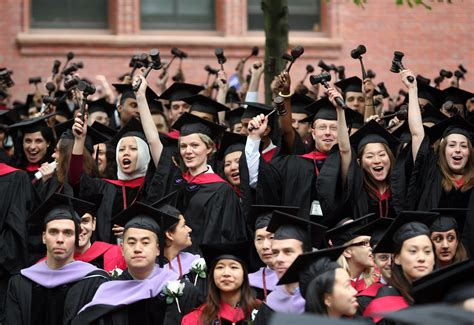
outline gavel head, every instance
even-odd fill
[[[57,106],[58,102],[59,102],[58,98],[54,97],[47,96],[43,96],[42,101],[44,104],[49,105],[47,104],[52,104]]]
[[[62,63],[58,60],[54,60],[52,72],[53,74],[57,74],[59,72],[59,68],[61,64]]]
[[[304,52],[304,50],[303,46],[299,45],[291,49],[291,55],[293,58],[293,60],[295,60],[301,56]]]
[[[448,100],[444,104],[443,102],[442,109],[444,110],[450,114],[454,114],[453,115],[458,112],[458,110],[456,106],[455,106],[453,102]]]
[[[81,80],[77,77],[76,76],[74,77],[68,78],[64,80],[64,87],[66,90],[70,90],[70,89],[78,84]]]
[[[129,67],[134,68],[139,60],[139,56],[137,55],[133,55],[130,60],[129,65]]]
[[[177,57],[181,59],[186,58],[187,58],[188,54],[175,47],[174,46],[171,50],[171,53],[172,55]]]
[[[151,59],[153,67],[153,69],[160,69],[161,67],[161,62],[160,53],[158,49],[151,49],[149,53],[149,55]]]
[[[77,71],[78,69],[77,64],[73,63],[63,70],[63,75],[69,75]],[[68,88],[67,86],[66,88]]]
[[[461,79],[464,78],[464,73],[462,71],[458,70],[457,69],[454,73],[454,74],[457,79]]]
[[[226,57],[224,56],[224,52],[222,48],[216,48],[215,51],[215,55],[218,61],[218,63],[222,65],[223,64],[227,61]]]
[[[327,72],[323,72],[323,73],[316,75],[314,75],[310,76],[310,81],[312,85],[328,82],[331,80],[331,74]]]
[[[282,53],[282,59],[283,59],[290,62],[294,61],[294,58],[289,54],[288,53],[284,53],[283,55]]]
[[[212,68],[208,65],[206,65],[205,68],[206,71],[210,74],[216,75],[218,72],[217,70]]]
[[[318,63],[318,67],[319,67],[323,70],[327,72],[330,72],[331,70],[330,66],[326,64],[323,60],[320,60]]]
[[[440,85],[443,81],[444,80],[444,76],[440,76],[442,75],[439,76],[435,78],[434,77],[434,81],[436,85]]]
[[[85,68],[84,67],[84,65],[82,61],[79,61],[75,63],[76,67],[79,69]]]
[[[46,83],[45,88],[50,92],[51,92],[55,91],[56,87],[54,83],[50,81]]]
[[[381,82],[377,84],[377,86],[379,89],[379,91],[383,97],[384,98],[388,98],[389,96],[388,92],[384,83],[385,82]]]
[[[96,89],[94,85],[84,80],[80,80],[77,85],[77,89],[83,92],[85,96],[91,95],[95,93]]]
[[[392,60],[392,64],[390,70],[392,72],[396,73],[400,72],[401,69],[402,59],[404,57],[404,53],[399,51],[395,51],[394,54],[394,56]]]
[[[337,66],[334,64],[332,64],[329,66],[331,71],[333,71],[337,72]]]
[[[444,78],[451,78],[453,75],[454,74],[450,71],[448,71],[444,69],[440,70],[440,71],[439,75]]]
[[[399,110],[396,113],[396,117],[400,120],[406,120],[408,116],[408,105],[404,104],[402,105],[401,105]]]
[[[259,52],[259,48],[256,46],[255,45],[252,49],[251,54],[251,56],[258,56]]]
[[[73,59],[75,55],[74,54],[73,52],[68,52],[67,55],[67,60],[69,61]]]
[[[41,83],[42,79],[41,76],[37,76],[35,77],[30,77],[28,81],[29,81],[29,84],[36,84]]]
[[[356,47],[356,48],[351,51],[351,57],[354,59],[360,59],[362,55],[366,53],[366,47],[363,45],[361,44]]]
[[[461,64],[459,66],[458,64],[458,69],[465,74],[468,72],[466,68]]]
[[[338,66],[337,68],[338,78],[341,80],[346,79],[345,72],[345,67],[343,66]]]
[[[311,65],[309,63],[306,67],[306,72],[309,73],[313,73],[314,71],[314,67]]]
[[[146,67],[149,65],[148,54],[144,53],[143,53],[138,56],[137,64],[137,68]]]
[[[368,71],[367,69],[367,78],[374,79],[376,76],[375,72],[373,70],[369,69]]]

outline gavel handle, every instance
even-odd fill
[[[367,78],[367,74],[364,66],[362,56],[360,56],[359,59],[361,66],[363,81]]]
[[[276,109],[273,109],[271,112],[266,115],[266,117],[269,117],[277,111]],[[254,126],[253,128],[251,124],[248,128],[248,130],[249,132],[255,129]]]
[[[335,99],[336,103],[344,109],[349,109],[341,97],[336,97]],[[326,89],[330,88],[330,87],[327,81],[323,81],[321,82]]]
[[[142,80],[140,78],[135,85],[134,84],[133,89],[135,92],[138,91],[138,90],[141,85]],[[148,67],[145,71],[143,75],[144,78],[146,78],[150,72],[153,68],[153,67],[149,66],[151,67]]]

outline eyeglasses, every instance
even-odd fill
[[[369,240],[365,240],[360,242],[350,244],[349,247],[355,246],[359,246],[370,247],[370,242]]]

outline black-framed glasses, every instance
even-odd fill
[[[370,241],[368,240],[364,240],[364,241],[353,243],[349,245],[349,247],[356,246],[370,247]]]

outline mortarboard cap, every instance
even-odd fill
[[[428,129],[430,139],[432,143],[441,138],[444,138],[451,134],[461,134],[465,136],[472,142],[473,140],[474,126],[459,115],[454,116],[446,119]]]
[[[267,227],[267,231],[274,233],[274,240],[296,239],[302,242],[303,244],[304,251],[310,251],[312,247],[319,248],[324,241],[326,231],[327,227],[310,221],[310,220],[303,219],[277,210],[272,213],[272,217]]]
[[[347,92],[357,92],[362,93],[362,81],[359,77],[355,76],[354,76],[339,81],[333,84],[336,86],[341,89],[341,91],[344,95],[344,97]]]
[[[247,137],[239,134],[228,132],[224,132],[220,145],[219,149],[216,155],[216,159],[220,161],[224,161],[225,156],[233,152],[240,151],[244,152]]]
[[[371,120],[355,133],[350,137],[350,141],[353,146],[359,151],[364,145],[371,143],[383,143],[387,145],[392,149],[401,142],[396,137],[391,134],[383,127],[374,120]]]
[[[120,104],[122,105],[127,98],[131,98],[136,99],[135,93],[131,84],[112,84],[121,95]],[[161,103],[156,101],[160,98],[149,86],[147,86],[145,94],[150,110],[154,110],[152,109],[163,111]]]
[[[131,118],[124,127],[123,126],[109,142],[115,146],[117,145],[121,138],[129,136],[136,136],[147,142],[144,133],[141,123],[141,122],[134,118]]]
[[[278,285],[298,282],[302,273],[307,273],[309,270],[311,274],[314,277],[326,271],[324,267],[328,265],[328,263],[319,263],[319,265],[315,264],[320,260],[327,259],[327,262],[336,261],[339,257],[344,251],[348,246],[337,246],[333,247],[319,250],[312,252],[304,253],[298,256],[290,266],[280,280],[279,279]]]
[[[333,246],[341,246],[353,239],[362,235],[357,232],[357,230],[366,225],[377,217],[374,213],[372,213],[358,219],[350,221],[344,224],[335,227],[327,231],[326,235],[331,242]]]
[[[231,128],[236,124],[241,123],[241,118],[243,114],[245,109],[242,107],[241,107],[225,112],[225,119],[229,124],[230,128]]]
[[[402,245],[405,240],[422,235],[430,236],[430,232],[429,227],[439,214],[435,212],[407,211],[402,211],[385,232],[379,242],[377,246],[373,249],[373,253],[395,253]]]
[[[180,131],[180,136],[185,136],[196,133],[201,133],[206,135],[213,139],[217,138],[217,136],[225,131],[225,127],[212,122],[208,121],[196,116],[186,112],[173,124],[172,128]]]
[[[358,235],[371,236],[370,242],[370,246],[373,248],[378,244],[384,233],[389,227],[394,220],[393,218],[377,218],[366,225],[354,231]]]
[[[442,93],[444,96],[443,102],[450,101],[454,103],[455,104],[460,104],[465,105],[467,101],[468,100],[474,96],[474,94],[465,90],[455,87],[450,87],[443,90]]]
[[[311,98],[305,95],[297,94],[299,93],[294,93],[291,97],[291,105],[292,113],[308,114],[308,111],[305,110],[306,107],[314,102],[315,101]]]
[[[241,99],[235,87],[234,86],[230,86],[228,90],[226,96],[226,103],[232,103],[230,104],[236,103],[240,103],[241,101]]]
[[[112,115],[115,109],[115,105],[113,104],[108,103],[104,97],[103,97],[93,101],[88,101],[88,113],[91,114],[95,112],[103,112],[110,116]]]
[[[40,131],[45,128],[49,129],[48,125],[46,124],[46,120],[51,117],[55,115],[55,113],[50,113],[52,114],[48,114],[30,119],[21,121],[11,125],[7,128],[11,131],[21,130],[24,133],[33,133],[39,131]]]
[[[299,211],[299,207],[286,206],[268,205],[252,205],[248,219],[248,224],[251,229],[255,230],[264,228],[268,226],[272,217],[274,211],[277,210],[286,213],[290,215],[297,215]]]
[[[230,110],[227,106],[223,105],[216,101],[206,96],[198,94],[184,99],[182,100],[191,105],[191,112],[194,111],[206,113],[211,114],[217,116],[218,112],[224,111],[228,111]]]
[[[186,83],[175,82],[162,93],[159,97],[159,99],[163,99],[171,101],[183,100],[183,99],[194,96],[204,89],[204,87],[197,85]]]
[[[264,114],[266,115],[270,113],[273,109],[272,106],[267,105],[255,102],[244,102],[242,105],[245,109],[242,116],[241,117],[242,121],[244,119],[250,119],[260,114]]]
[[[245,241],[243,242],[222,243],[216,244],[201,244],[200,247],[204,260],[205,259],[208,270],[220,259],[232,259],[240,262],[245,264],[248,269],[248,273],[251,273],[256,270],[251,269],[252,265],[252,254],[255,247],[253,241]]]
[[[308,122],[313,122],[318,119],[331,120],[335,121],[337,118],[336,108],[335,108],[327,97],[322,97],[322,98],[312,103],[305,107],[305,109],[310,115],[310,116],[301,121]]]
[[[103,136],[109,139],[109,140],[113,138],[117,133],[117,131],[103,124],[96,121],[89,127],[91,128],[98,132]],[[94,143],[102,143],[97,141]],[[89,133],[89,128],[88,131]]]
[[[440,112],[440,110],[436,108],[432,105],[428,104],[423,107],[422,118],[423,123],[432,123],[436,124],[442,121],[447,118],[447,116]]]
[[[464,226],[466,218],[466,215],[469,209],[459,208],[437,208],[430,211],[439,213],[439,215],[433,222],[430,227],[431,232],[446,232],[453,229],[459,234],[463,233]]]
[[[416,304],[432,303],[439,302],[446,302],[456,304],[470,298],[474,298],[474,280],[471,275],[474,274],[474,261],[470,260],[466,260],[461,262],[455,263],[437,270],[420,278],[413,282],[412,294]]]
[[[428,100],[433,106],[437,108],[441,106],[443,97],[444,97],[442,91],[436,88],[422,82],[421,83],[419,82],[417,87],[418,89],[418,98],[420,98]]]
[[[391,324],[407,324],[418,325],[424,324],[437,325],[448,325],[471,324],[474,322],[474,313],[466,311],[461,308],[447,305],[448,304],[431,304],[433,305],[414,306],[391,313],[385,314],[383,316],[385,321]]]

